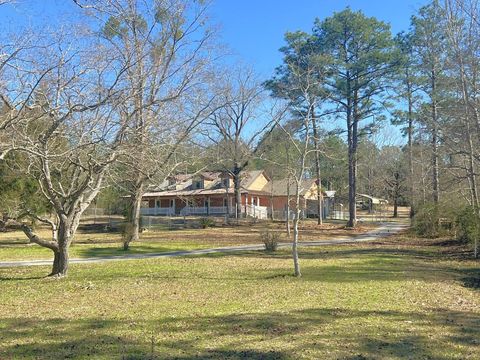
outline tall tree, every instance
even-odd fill
[[[442,89],[440,84],[445,80],[446,49],[445,34],[443,30],[445,17],[443,11],[439,5],[438,0],[434,0],[433,2],[420,9],[418,15],[412,17],[412,38],[414,50],[419,59],[418,64],[422,91],[427,98],[430,106],[429,116],[424,118],[427,127],[430,133],[431,149],[432,153],[431,157],[432,177],[432,199],[435,204],[439,203],[440,196],[439,163],[439,107],[442,100]]]
[[[417,58],[414,53],[413,44],[411,34],[401,33],[396,36],[395,41],[400,53],[400,62],[398,76],[398,84],[395,88],[399,102],[400,108],[394,111],[393,124],[403,126],[404,133],[407,137],[408,166],[409,174],[409,194],[410,216],[412,219],[415,213],[416,203],[414,165],[414,138],[416,115],[416,109],[418,105],[419,97],[417,94],[419,90],[417,71]]]
[[[379,118],[384,110],[384,95],[389,82],[388,79],[396,69],[397,62],[397,54],[388,25],[374,18],[367,17],[361,12],[354,12],[348,8],[323,21],[317,20],[315,25],[314,32],[317,38],[317,44],[319,51],[329,56],[331,73],[326,82],[326,86],[330,94],[330,98],[337,106],[337,110],[345,116],[347,132],[349,174],[349,218],[348,225],[352,227],[356,226],[356,195],[357,159],[358,137],[363,130],[360,126],[366,119],[374,117]]]

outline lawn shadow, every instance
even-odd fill
[[[276,359],[283,360],[301,357],[322,358],[327,354],[331,357],[341,359],[426,358],[443,358],[438,354],[455,354],[466,359],[477,350],[480,325],[480,314],[471,312],[457,312],[438,308],[434,313],[389,311],[355,310],[344,308],[311,308],[296,311],[282,312],[246,313],[212,316],[197,316],[179,317],[174,315],[152,320],[133,318],[129,320],[88,318],[79,320],[21,318],[13,319],[6,318],[0,319],[0,358],[74,358],[79,357],[137,359]]]
[[[144,245],[138,245],[136,244],[132,245],[130,249],[126,251],[121,248],[120,243],[118,247],[99,247],[77,248],[76,250],[80,258],[112,257],[117,256],[119,257],[131,255],[168,253],[171,252],[181,251],[182,249],[177,248],[173,247],[163,247]]]
[[[5,281],[21,281],[34,280],[38,280],[48,278],[48,276],[36,276],[18,277],[13,277],[3,276],[0,272],[0,282]]]

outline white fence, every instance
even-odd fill
[[[268,219],[268,211],[267,207],[262,206],[250,205],[246,205],[245,208],[245,214],[248,216],[259,219]]]

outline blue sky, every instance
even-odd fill
[[[336,11],[340,11],[348,6],[355,10],[362,10],[367,16],[373,16],[390,24],[393,34],[409,28],[410,17],[428,0],[213,0],[211,11],[212,22],[220,26],[220,41],[227,46],[237,59],[252,66],[262,78],[266,79],[272,76],[274,70],[281,62],[281,55],[278,50],[283,44],[283,37],[285,32],[299,30],[310,31],[316,18],[324,18],[330,16]],[[61,17],[73,15],[77,10],[71,0],[16,0],[16,6],[4,6],[0,8],[0,30],[15,31],[19,26],[26,25],[41,26],[45,24],[55,27],[61,22]],[[399,130],[388,125],[385,131],[394,135],[395,143],[403,143]]]
[[[428,1],[421,0],[291,0],[216,0],[213,5],[212,11],[213,19],[221,25],[222,40],[241,58],[247,62],[252,63],[260,74],[268,76],[281,61],[281,56],[278,50],[283,44],[283,36],[285,32],[299,30],[310,31],[315,18],[324,18],[330,16],[336,11],[340,11],[348,6],[355,10],[362,10],[367,16],[374,16],[390,24],[393,34],[408,29],[411,15]]]

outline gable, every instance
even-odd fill
[[[262,171],[258,176],[252,180],[246,189],[247,190],[260,191],[267,185],[269,181],[266,177]]]

